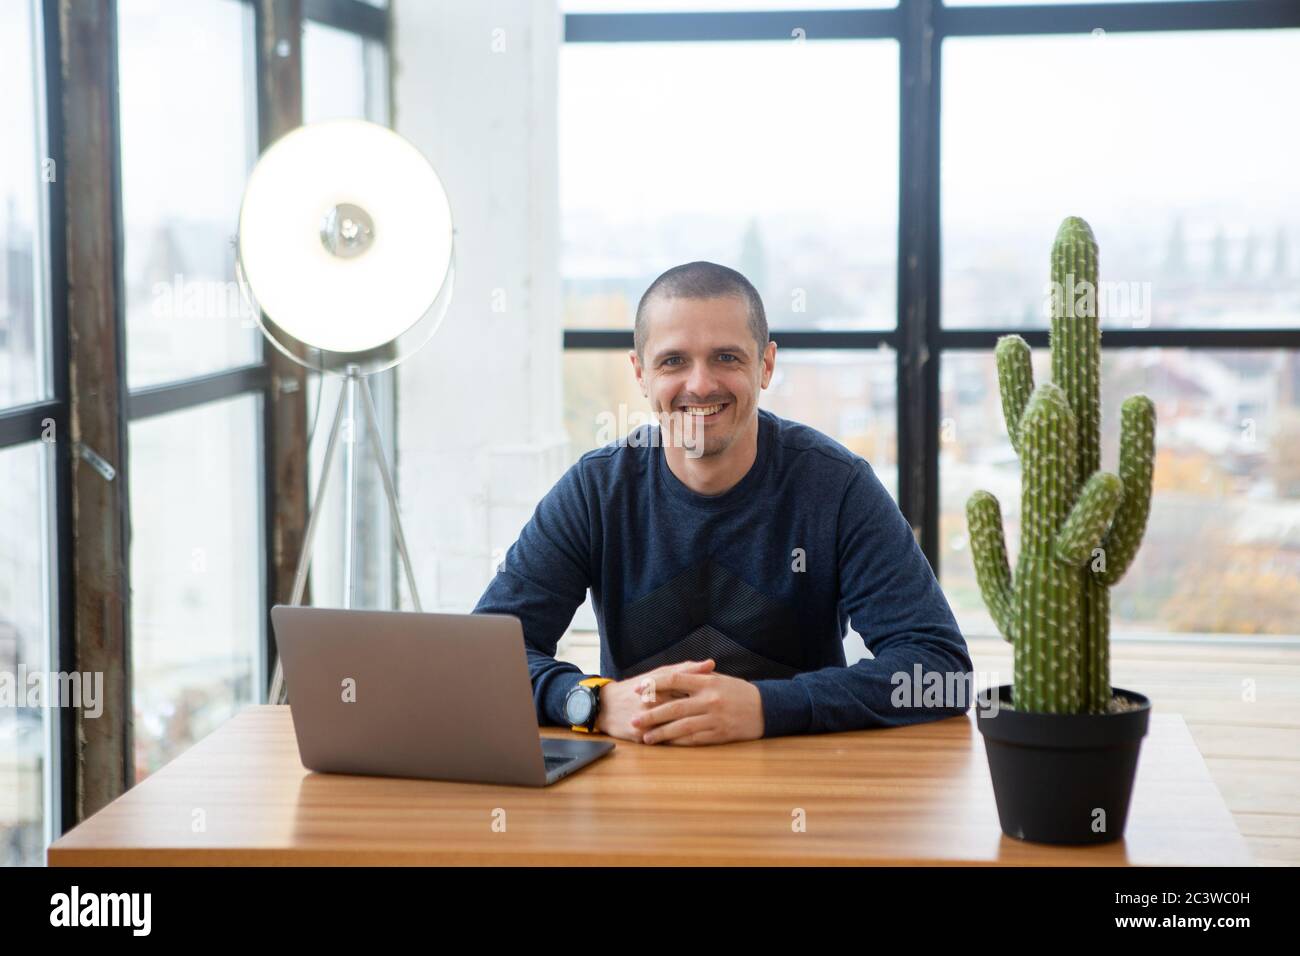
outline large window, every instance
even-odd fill
[[[138,402],[128,437],[129,461],[132,697],[135,780],[141,779],[260,695],[263,574],[260,457],[260,396],[250,379],[245,395],[212,404],[186,391],[196,376],[220,374],[259,362],[261,343],[254,319],[242,306],[234,268],[235,233],[243,184],[257,154],[253,10],[237,0],[197,0],[182,6],[151,0],[118,0],[119,97],[126,317],[126,364],[129,388],[165,398],[143,413]]]
[[[1118,634],[1296,634],[1300,591],[1300,494],[1294,472],[1300,352],[1108,346],[1122,329],[1300,329],[1300,255],[1300,196],[1294,186],[1293,157],[1300,147],[1296,124],[1281,122],[1300,83],[1300,29],[951,39],[944,42],[943,133],[943,322],[946,327],[1047,329],[1048,250],[1060,218],[1080,213],[1094,225],[1100,246],[1102,361],[1102,465],[1113,471],[1117,458],[1119,403],[1137,391],[1151,396],[1157,407],[1155,494],[1147,531],[1133,567],[1112,593],[1113,627]],[[1018,549],[1021,469],[1006,437],[992,352],[946,352],[942,364],[940,567],[944,587],[969,633],[992,633],[993,627],[978,592],[968,547],[964,501],[976,487],[994,491],[1002,506],[1012,561]],[[1036,348],[1036,381],[1050,377],[1048,347]]]
[[[90,8],[47,22],[59,3],[13,0],[0,4],[0,121],[6,133],[0,156],[0,512],[0,671],[7,692],[24,679],[87,678],[78,701],[23,693],[0,703],[0,864],[40,865],[48,842],[75,822],[82,806],[157,769],[241,707],[266,698],[269,518],[280,483],[266,438],[268,398],[273,382],[255,319],[241,300],[234,265],[238,211],[244,183],[270,128],[293,119],[299,93],[284,61],[301,64],[305,121],[350,115],[388,123],[387,2],[307,4],[300,51],[282,41],[266,59],[256,53],[262,6],[249,0],[117,0],[112,23]],[[122,619],[130,623],[129,653],[95,665],[132,671],[96,675],[79,656],[85,629],[77,617],[83,586],[106,608],[103,637],[116,642]],[[102,716],[114,729],[94,735],[93,745],[76,734],[76,704],[86,720]],[[102,402],[121,408],[120,438],[88,411]],[[112,491],[102,501],[74,480],[73,462]],[[391,382],[375,384],[384,427],[392,428]],[[114,778],[125,735],[133,744],[131,780]],[[117,296],[76,295],[89,283],[101,283]],[[83,437],[72,443],[70,421],[80,407]],[[130,688],[131,701],[105,698],[108,687]],[[60,169],[67,156],[90,158],[74,169]],[[362,487],[361,500],[374,511],[374,489]],[[103,125],[73,123],[67,118],[86,114]],[[60,63],[59,50],[70,50],[74,68]],[[129,543],[129,565],[121,568],[123,541]],[[106,443],[86,439],[86,422]]]
[[[563,311],[566,329],[631,329],[638,298],[656,274],[694,258],[737,264],[762,294],[778,352],[776,378],[760,402],[783,415],[813,417],[829,434],[869,455],[888,485],[896,487],[892,370],[884,399],[879,374],[889,357],[802,351],[803,342],[785,332],[888,329],[895,323],[898,145],[898,52],[892,39],[817,43],[568,44],[562,54],[560,117]],[[625,354],[571,352],[566,367],[566,417],[572,458],[610,438],[609,420],[634,426],[649,412]]]
[[[303,28],[303,118],[305,123],[341,118],[360,118],[383,124],[389,123],[387,52],[381,42],[329,25],[308,21]]]
[[[0,490],[0,677],[8,691],[0,706],[0,865],[29,865],[41,863],[45,846],[59,822],[59,723],[56,702],[40,690],[53,664],[58,623],[54,595],[56,557],[55,523],[54,443],[57,438],[51,356],[51,315],[48,306],[48,200],[45,187],[58,172],[48,159],[44,130],[43,34],[35,3],[16,0],[0,5],[0,121],[6,143],[0,151]]]
[[[560,106],[563,316],[567,328],[631,328],[638,299],[651,279],[669,267],[695,258],[737,263],[761,292],[772,329],[882,329],[894,325],[897,215],[898,126],[897,49],[893,41],[830,41],[818,44],[709,43],[695,44],[573,44],[563,52]]]
[[[263,699],[266,677],[263,412],[262,337],[240,294],[234,263],[238,211],[245,180],[259,153],[254,5],[238,0],[196,0],[183,6],[154,0],[118,0],[127,371],[133,397],[130,454],[133,701],[136,780],[164,764],[244,705]],[[304,123],[353,116],[388,123],[386,50],[374,34],[310,20],[303,23],[301,56]],[[363,456],[358,470],[361,546],[374,554],[359,567],[376,568],[361,583],[364,602],[385,607],[392,590],[378,478],[370,479]],[[313,604],[340,604],[342,544],[341,506],[325,501],[327,520],[319,533],[312,576]],[[309,416],[336,401],[338,381],[309,377]],[[391,374],[372,384],[386,423],[392,418]],[[318,475],[324,441],[312,446],[312,488]]]
[[[41,275],[43,258],[41,224],[42,181],[57,172],[48,166],[40,138],[38,64],[38,26],[29,0],[11,0],[0,9],[0,86],[6,93],[0,100],[0,123],[5,131],[5,146],[0,151],[0,393],[0,407],[17,406],[49,397],[47,331],[41,317],[45,288]]]
[[[945,41],[943,83],[943,324],[955,328],[1020,326],[1046,329],[1047,254],[1057,225],[1067,215],[1081,215],[1094,225],[1101,251],[1102,328],[1300,328],[1300,190],[1295,189],[1295,157],[1300,154],[1300,124],[1278,120],[1295,109],[1295,91],[1300,88],[1300,30],[1279,30],[1052,37],[959,38]]]
[[[260,481],[257,442],[262,403],[259,395],[244,395],[134,422],[130,429],[132,542],[131,553],[135,779],[154,771],[260,695],[262,587]]]
[[[0,674],[4,675],[14,698],[0,705],[0,865],[29,865],[41,862],[51,822],[53,785],[57,777],[57,751],[53,737],[57,720],[49,699],[30,698],[28,675],[47,675],[51,668],[52,632],[51,605],[52,513],[51,447],[45,442],[36,442],[0,449],[0,487],[6,489],[0,499]]]
[[[251,316],[243,316],[234,270],[234,239],[244,181],[257,155],[252,7],[236,0],[195,0],[182,4],[153,0],[118,0],[118,20],[122,191],[128,382],[132,389],[257,362],[261,340]]]
[[[1115,467],[1119,402],[1137,391],[1150,395],[1158,410],[1156,497],[1144,546],[1113,598],[1117,634],[1295,634],[1294,609],[1300,601],[1300,490],[1295,453],[1300,367],[1300,205],[1294,174],[1300,127],[1289,121],[1300,80],[1300,11],[1244,2],[1168,7],[1158,0],[1018,11],[1017,0],[912,0],[854,4],[708,0],[565,0],[567,41],[561,64],[561,190],[567,426],[574,456],[610,436],[597,425],[645,408],[625,354],[636,301],[660,270],[693,259],[713,259],[746,272],[764,297],[785,380],[763,396],[765,407],[815,426],[873,462],[911,522],[969,636],[995,633],[975,584],[966,535],[964,501],[977,486],[999,494],[1013,557],[1018,544],[1019,466],[1005,435],[992,351],[1000,334],[1022,332],[1034,346],[1038,380],[1048,378],[1046,292],[1051,241],[1062,218],[1083,215],[1099,235],[1103,285],[1103,467]]]
[[[1119,405],[1131,393],[1150,395],[1157,407],[1157,457],[1152,507],[1143,543],[1128,574],[1112,592],[1112,626],[1116,633],[1265,634],[1295,635],[1300,595],[1300,353],[1293,351],[1142,349],[1102,351],[1102,467],[1114,471],[1117,465]],[[965,500],[979,487],[995,493],[1002,508],[1010,561],[1015,562],[1019,544],[1021,467],[1006,435],[993,353],[983,351],[946,354],[943,366],[941,581],[966,633],[991,634],[993,626],[979,592],[971,562],[965,515]],[[1035,357],[1035,381],[1050,378],[1049,352],[1044,347]]]

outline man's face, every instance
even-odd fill
[[[757,415],[759,388],[767,388],[774,367],[776,344],[770,341],[762,357],[749,327],[747,304],[743,298],[729,296],[709,299],[653,298],[647,305],[647,339],[644,346],[644,366],[633,351],[631,357],[637,379],[657,416],[672,415],[672,421],[689,414],[685,437],[691,457],[705,457],[725,453],[750,427]],[[700,410],[712,410],[708,416],[697,416]]]

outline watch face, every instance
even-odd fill
[[[592,708],[592,695],[589,689],[578,685],[570,693],[566,700],[566,717],[571,725],[585,725],[590,716]]]

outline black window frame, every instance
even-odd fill
[[[1186,32],[1300,28],[1300,4],[1290,0],[1139,0],[1129,3],[946,7],[941,0],[903,0],[890,9],[631,13],[565,13],[564,43],[613,43],[755,41],[788,42],[798,29],[809,43],[834,39],[894,39],[899,45],[900,142],[896,328],[889,330],[831,331],[771,329],[783,349],[870,349],[885,345],[895,350],[897,365],[898,502],[937,578],[940,572],[939,516],[940,365],[944,351],[993,350],[1000,335],[1019,333],[1033,348],[1047,347],[1049,331],[1007,327],[943,328],[941,322],[940,100],[943,40],[950,38],[1138,32]],[[1104,348],[1300,349],[1300,328],[1105,329]],[[603,350],[632,348],[632,330],[564,329],[564,350]]]
[[[46,421],[51,420],[60,439],[54,443],[54,494],[56,539],[51,568],[56,615],[54,659],[59,670],[73,670],[76,658],[71,466],[68,283],[65,191],[61,175],[48,186],[46,246],[40,252],[47,260],[51,398],[0,410],[0,450],[41,441]],[[269,348],[263,339],[259,361],[193,377],[126,390],[124,432],[131,423],[240,396],[257,395],[264,409],[270,402]],[[63,169],[64,85],[62,73],[59,0],[41,0],[35,9],[39,17],[44,73],[32,80],[44,83],[45,145],[56,170]],[[355,0],[302,0],[302,19],[326,25],[382,44],[391,65],[390,10]],[[74,719],[58,711],[59,800],[54,832],[62,833],[77,823],[75,793],[77,752]],[[111,185],[115,270],[121,283],[124,242],[122,230],[119,117],[113,109],[107,134],[118,156]],[[266,451],[268,419],[259,411],[258,441],[264,513],[270,513],[276,486]],[[125,304],[119,297],[115,316],[117,360],[124,371],[126,358]],[[264,660],[273,663],[267,626],[270,598],[264,575],[261,645]],[[260,546],[263,569],[274,565],[273,541],[267,525],[262,525]],[[255,72],[257,109],[265,102],[267,75],[260,65]],[[265,13],[259,0],[228,0],[251,8],[256,23]],[[127,481],[127,467],[119,468],[116,480]],[[117,0],[108,0],[116,25]],[[129,586],[122,596],[129,609]],[[120,376],[122,389],[127,389],[125,375]],[[112,39],[116,55],[115,25]]]

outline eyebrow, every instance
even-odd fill
[[[736,353],[742,356],[748,356],[743,346],[735,345],[725,345],[717,347],[712,350],[713,354],[724,353]],[[660,352],[654,355],[653,362],[656,364],[663,359],[677,355],[687,355],[687,351],[680,349],[668,349]]]

